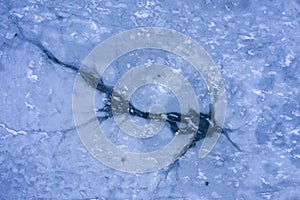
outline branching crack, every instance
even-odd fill
[[[211,123],[211,112],[207,114],[201,113],[191,110],[186,114],[179,113],[175,112],[171,112],[156,114],[140,110],[133,105],[132,102],[122,99],[122,95],[119,95],[121,99],[122,103],[128,103],[128,108],[127,112],[132,116],[134,116],[146,119],[151,119],[165,121],[167,122],[169,126],[171,131],[175,134],[183,133],[185,132],[179,125],[184,125],[184,127],[189,127],[185,130],[197,132],[195,133],[194,140],[190,145],[191,147],[195,142],[204,138],[210,124],[212,126],[218,130],[221,128]],[[44,45],[39,41],[28,38],[24,35],[24,31],[19,25],[17,17],[11,16],[12,21],[16,26],[19,32],[18,37],[23,40],[32,44],[40,49],[47,58],[51,62],[64,68],[72,69],[75,73],[79,73],[82,77],[90,86],[94,87],[97,91],[106,95],[105,105],[101,108],[97,109],[96,112],[105,114],[104,116],[96,117],[100,123],[105,120],[112,117],[111,99],[113,91],[113,87],[104,84],[104,83],[101,77],[99,81],[98,76],[94,73],[90,71],[84,71],[78,66],[66,63],[62,61],[58,58]],[[230,138],[228,134],[231,130],[220,129],[226,137],[231,144],[239,151],[241,150]],[[199,125],[193,123],[192,119],[199,119]],[[74,127],[67,130],[72,130],[77,127]]]

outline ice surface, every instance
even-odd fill
[[[284,1],[232,0],[168,1],[164,0],[146,1],[127,1],[123,0],[105,1],[91,0],[87,1],[3,0],[0,4],[0,138],[0,199],[166,199],[299,199],[300,193],[300,94],[299,90],[300,2],[296,0]],[[243,151],[237,151],[223,135],[213,151],[204,159],[198,159],[199,141],[192,147],[175,163],[155,173],[133,175],[119,172],[104,166],[90,155],[81,142],[74,127],[72,112],[72,93],[76,72],[52,60],[43,48],[48,49],[58,60],[73,66],[79,66],[88,53],[98,44],[107,38],[123,31],[138,27],[161,27],[174,29],[191,37],[204,47],[219,67],[226,88],[228,105],[225,129],[237,129],[229,134]],[[149,55],[142,52],[136,54],[136,58],[123,58],[107,72],[107,81],[114,81],[124,72],[122,66],[127,67],[154,62],[168,65],[185,74],[197,89],[199,100],[203,105],[204,111],[208,112],[209,99],[203,84],[185,62],[178,58],[158,52]],[[125,138],[126,145],[132,144],[139,150],[152,142],[141,142]],[[105,126],[115,134],[119,134],[114,128],[113,123],[107,121]],[[166,95],[162,99],[164,103],[170,98]],[[148,104],[152,103],[156,100],[150,98]],[[153,149],[158,141],[153,141]]]

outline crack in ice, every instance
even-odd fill
[[[184,134],[186,131],[179,129],[178,122],[185,125],[185,130],[195,130],[197,131],[193,141],[189,145],[182,153],[183,155],[188,148],[194,144],[195,142],[205,138],[209,125],[210,125],[217,130],[220,129],[211,119],[212,113],[210,112],[207,114],[197,112],[193,110],[190,110],[189,113],[185,114],[173,112],[156,114],[142,111],[133,106],[132,102],[122,99],[122,95],[120,94],[121,101],[128,103],[128,107],[129,109],[124,112],[129,112],[130,115],[140,117],[146,119],[152,119],[164,121],[168,123],[171,130],[174,134]],[[79,70],[79,66],[74,65],[64,62],[59,59],[44,45],[39,41],[35,40],[25,37],[23,29],[18,25],[18,19],[14,16],[11,17],[12,21],[16,26],[19,32],[18,37],[23,40],[32,44],[40,49],[49,60],[53,63],[58,65],[72,70],[80,74],[85,81],[91,86],[95,88],[99,92],[106,94],[105,105],[101,108],[97,108],[96,111],[101,113],[103,112],[107,115],[103,116],[98,116],[97,118],[100,123],[112,117],[113,115],[111,107],[111,99],[113,91],[113,87],[104,84],[102,78],[99,79],[96,73],[94,72]],[[228,132],[233,132],[229,129],[221,129],[223,133],[231,144],[239,151],[242,150],[229,138]],[[199,123],[198,127],[191,121],[195,117],[199,117]],[[76,126],[65,130],[66,131],[75,130]]]

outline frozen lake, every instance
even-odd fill
[[[178,1],[156,0],[143,1],[107,0],[75,0],[71,1],[29,0],[1,0],[0,6],[0,199],[299,199],[300,195],[300,64],[299,59],[300,47],[300,0],[267,0],[220,0]],[[204,48],[215,64],[221,75],[226,92],[227,105],[224,127],[232,142],[223,133],[212,151],[204,158],[198,158],[199,150],[203,142],[203,138],[195,141],[175,163],[156,171],[147,173],[127,173],[110,168],[93,157],[80,139],[74,123],[72,101],[74,85],[79,68],[84,60],[95,47],[107,39],[125,31],[142,27],[157,27],[175,30],[191,38]],[[101,127],[106,133],[107,138],[123,150],[143,153],[158,150],[171,141],[176,131],[176,124],[166,123],[159,135],[145,139],[137,139],[122,133],[112,115],[111,108],[103,110],[108,104],[107,95],[124,74],[137,66],[155,64],[168,66],[188,80],[196,94],[200,112],[204,115],[209,115],[211,102],[208,90],[203,79],[187,61],[173,54],[161,50],[141,49],[123,55],[113,62],[105,72],[103,78],[103,87],[99,89],[95,97],[95,108]],[[166,113],[180,113],[180,104],[171,89],[155,85],[146,85],[137,89],[130,100],[137,109],[132,117],[133,121],[142,126],[149,123],[149,117],[137,111],[148,111],[152,105],[161,105]]]

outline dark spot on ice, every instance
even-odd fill
[[[123,156],[121,159],[121,163],[122,161],[124,163],[126,160]]]
[[[206,186],[209,186],[209,182],[207,180],[205,183]]]
[[[59,20],[63,20],[64,17],[57,15],[57,19]]]

